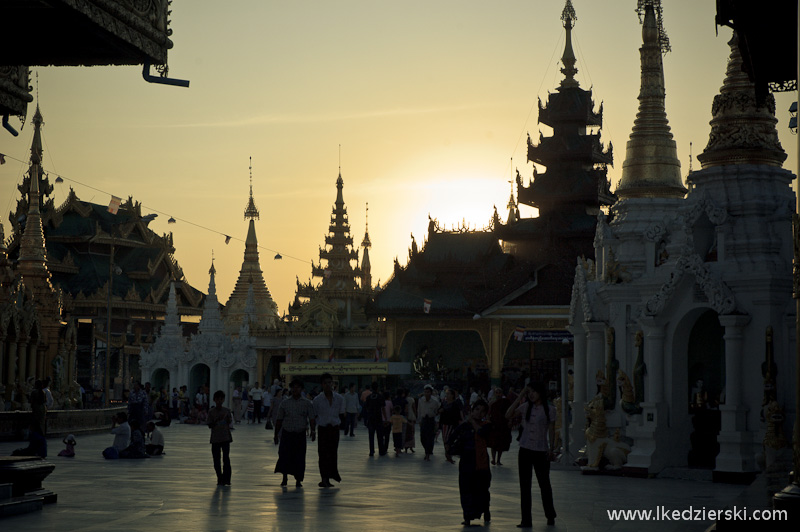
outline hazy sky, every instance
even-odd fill
[[[273,261],[274,251],[260,250],[267,284],[283,314],[294,296],[296,275],[305,282],[328,228],[340,157],[353,238],[360,243],[364,233],[365,205],[368,201],[373,281],[389,279],[394,257],[405,263],[412,232],[422,246],[429,213],[449,226],[464,219],[474,228],[488,224],[495,204],[504,218],[513,164],[527,179],[533,171],[526,159],[525,132],[538,139],[536,96],[543,98],[563,79],[558,61],[563,50],[562,0],[289,1],[241,0],[174,0],[172,7],[173,48],[169,54],[170,76],[192,81],[189,89],[147,84],[141,77],[141,67],[37,68],[45,130],[45,169],[124,198],[131,195],[149,210],[165,211],[150,226],[158,233],[173,231],[177,258],[189,282],[205,292],[212,250],[216,258],[218,296],[224,303],[232,290],[242,261],[247,226],[242,217],[248,195],[248,157],[252,156],[254,196],[262,217],[256,223],[260,245],[283,254],[283,261]],[[603,140],[615,144],[615,166],[608,171],[617,184],[638,103],[641,32],[633,0],[573,0],[578,19],[573,35],[581,87],[593,87],[596,103],[604,102]],[[697,156],[707,144],[712,100],[724,78],[731,29],[721,27],[715,36],[714,1],[672,0],[664,3],[664,23],[674,51],[664,56],[668,113],[684,175],[688,170],[690,141]],[[0,206],[6,231],[25,166],[11,160],[0,168]],[[788,131],[788,108],[795,95],[778,96],[779,136],[789,156],[785,167],[796,171],[796,140]],[[33,128],[28,121],[17,139],[0,130],[0,151],[27,161]],[[106,204],[110,196],[69,181],[56,187],[55,202],[60,205],[72,184],[81,199]],[[168,226],[169,215],[236,237],[226,246],[222,236],[183,222]]]

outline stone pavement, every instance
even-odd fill
[[[445,462],[441,445],[437,443],[431,463],[423,461],[421,446],[415,454],[369,458],[366,430],[360,425],[355,437],[342,437],[339,450],[339,467],[343,481],[330,489],[320,489],[315,443],[309,442],[304,488],[297,489],[291,476],[288,488],[280,488],[281,475],[273,473],[278,451],[271,441],[272,433],[257,425],[236,425],[231,451],[233,474],[231,487],[217,488],[211,457],[207,427],[175,424],[162,429],[166,440],[166,456],[140,460],[104,461],[100,452],[113,441],[110,434],[79,436],[75,459],[57,457],[63,445],[58,438],[49,440],[48,459],[57,467],[43,484],[58,494],[58,502],[37,513],[11,517],[0,521],[3,530],[172,531],[251,531],[256,530],[349,532],[463,530],[457,479],[458,467]],[[691,532],[705,530],[711,522],[611,522],[606,515],[609,509],[651,509],[660,504],[670,509],[723,508],[745,489],[741,486],[675,479],[640,479],[582,475],[575,469],[558,468],[550,472],[558,518],[555,527],[546,527],[534,479],[534,531],[630,531],[647,530]],[[492,466],[491,506],[492,522],[487,526],[473,526],[470,530],[512,531],[520,520],[516,464],[517,442],[503,458],[503,466]],[[7,455],[23,443],[0,443],[0,455]]]

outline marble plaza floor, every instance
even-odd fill
[[[415,454],[368,457],[367,431],[360,425],[355,437],[342,437],[339,449],[339,467],[343,482],[330,489],[320,489],[315,444],[309,443],[304,488],[297,489],[291,476],[288,488],[280,488],[281,475],[273,473],[278,451],[264,425],[237,425],[231,450],[233,472],[232,487],[218,488],[211,461],[208,429],[204,426],[174,425],[162,429],[166,440],[166,456],[142,460],[104,460],[100,453],[114,438],[106,433],[79,437],[75,459],[57,457],[63,446],[59,439],[49,441],[49,460],[57,466],[43,486],[58,493],[58,502],[37,513],[1,519],[2,530],[119,531],[252,531],[256,530],[345,532],[463,530],[457,480],[458,466],[446,463],[439,442],[431,462],[424,462],[421,447]],[[558,516],[555,527],[547,527],[534,481],[534,531],[628,531],[649,530],[690,532],[705,530],[711,522],[677,522],[609,521],[607,509],[651,509],[661,504],[669,509],[723,508],[745,489],[741,486],[672,479],[638,479],[581,475],[577,470],[560,468],[550,472]],[[516,461],[516,442],[503,458],[503,465],[492,467],[491,505],[492,521],[488,526],[473,526],[472,530],[512,531],[520,521]],[[7,455],[23,443],[0,443],[0,455]]]

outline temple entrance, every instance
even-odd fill
[[[689,395],[685,398],[692,426],[691,439],[691,448],[688,454],[688,463],[689,467],[708,468],[715,468],[715,459],[720,450],[717,440],[721,422],[719,404],[724,401],[725,379],[725,355],[724,330],[719,321],[717,313],[711,309],[701,314],[690,331],[687,354],[688,384]]]
[[[242,369],[238,369],[231,373],[229,381],[231,382],[233,387],[241,386],[249,383],[249,373]]]
[[[189,387],[188,391],[191,398],[196,394],[200,386],[210,386],[210,368],[206,365],[201,363],[192,367],[189,378]]]
[[[163,389],[167,389],[168,393],[170,392],[170,375],[169,371],[163,368],[158,368],[152,372],[150,380],[152,389],[158,390],[159,392]]]
[[[416,380],[427,380],[449,385],[465,391],[471,386],[487,390],[489,385],[489,371],[484,346],[477,331],[462,330],[460,331],[410,331],[405,336],[399,350],[400,361],[412,363],[412,378]]]

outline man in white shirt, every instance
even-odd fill
[[[131,437],[131,429],[127,421],[127,413],[121,412],[112,418],[112,424],[111,433],[115,435],[113,445],[102,452],[103,456],[108,459],[114,459],[119,458],[119,452],[127,448],[130,443]]]
[[[254,387],[250,389],[250,396],[253,401],[253,423],[256,423],[260,424],[261,420],[262,400],[263,398],[264,390],[259,387],[259,383],[256,381]]]
[[[429,461],[433,451],[436,432],[436,423],[435,419],[441,405],[440,400],[433,395],[433,387],[429,384],[425,386],[423,397],[419,400],[417,408],[417,415],[420,425],[420,439],[425,451],[425,456],[424,460]]]
[[[332,377],[329,373],[325,373],[321,376],[322,392],[315,397],[313,401],[314,412],[319,435],[318,442],[319,467],[322,480],[318,486],[325,488],[332,487],[331,479],[341,483],[341,478],[338,471],[338,448],[341,417],[346,413],[344,399],[340,394],[333,392]]]

